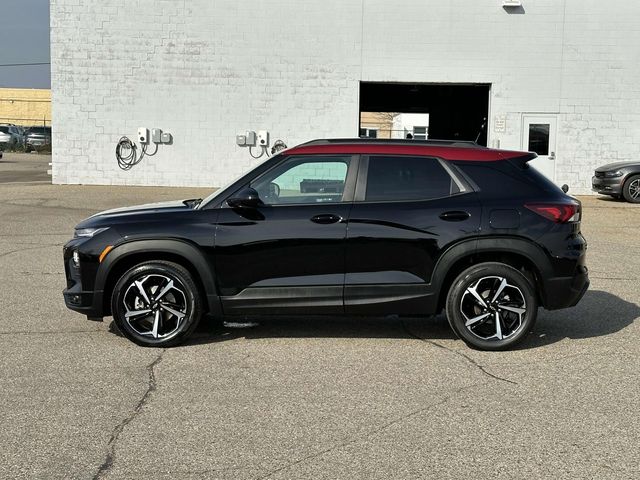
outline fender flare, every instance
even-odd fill
[[[442,288],[446,277],[450,270],[457,262],[470,255],[482,253],[506,253],[519,255],[530,261],[536,268],[541,277],[542,281],[540,286],[542,290],[540,293],[542,298],[546,298],[545,285],[544,279],[554,277],[552,266],[548,256],[541,247],[531,241],[521,237],[503,236],[490,238],[476,238],[465,240],[450,247],[441,255],[434,268],[431,283],[434,287],[436,298],[440,298]]]
[[[205,256],[197,247],[186,241],[178,239],[143,239],[139,240],[133,240],[117,245],[106,257],[99,267],[96,275],[95,287],[96,298],[93,305],[102,307],[104,289],[110,273],[123,259],[139,253],[168,253],[182,257],[192,265],[198,273],[199,279],[205,291],[207,298],[210,313],[217,316],[222,312],[212,267]]]

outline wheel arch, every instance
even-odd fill
[[[550,263],[542,249],[531,241],[518,237],[506,237],[470,240],[454,245],[443,254],[434,269],[433,284],[437,286],[437,310],[440,311],[444,307],[449,289],[455,278],[464,270],[472,265],[485,262],[497,262],[509,265],[523,272],[532,283],[538,295],[538,300],[541,305],[545,305],[545,287],[543,279],[554,275]]]
[[[166,240],[136,240],[124,243],[114,248],[100,265],[96,278],[95,290],[102,292],[99,306],[106,316],[110,314],[110,301],[113,288],[123,273],[139,263],[152,260],[161,260],[174,262],[186,268],[191,274],[203,297],[205,307],[208,312],[214,315],[221,314],[221,309],[214,280],[213,269],[207,259],[197,247],[183,240],[168,239]]]

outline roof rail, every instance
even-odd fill
[[[487,148],[472,141],[451,140],[437,139],[420,140],[410,139],[390,139],[368,138],[357,138],[343,138],[321,139],[314,140],[298,145],[299,146],[304,146],[334,144],[355,144],[371,143],[390,144],[403,144],[443,146],[474,148]]]

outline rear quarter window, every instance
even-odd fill
[[[484,193],[499,196],[511,195],[524,196],[530,196],[543,192],[554,193],[563,192],[557,186],[534,168],[526,165],[522,168],[507,161],[497,162],[455,162],[456,166],[472,180]]]

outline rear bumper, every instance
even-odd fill
[[[623,177],[609,178],[598,177],[592,176],[592,190],[600,194],[609,195],[621,195],[622,193]]]
[[[543,307],[548,310],[553,310],[572,307],[576,305],[582,298],[588,289],[590,282],[588,276],[588,270],[586,266],[581,265],[577,267],[575,275],[570,277],[557,277],[549,279],[545,282],[545,297],[543,300]]]

